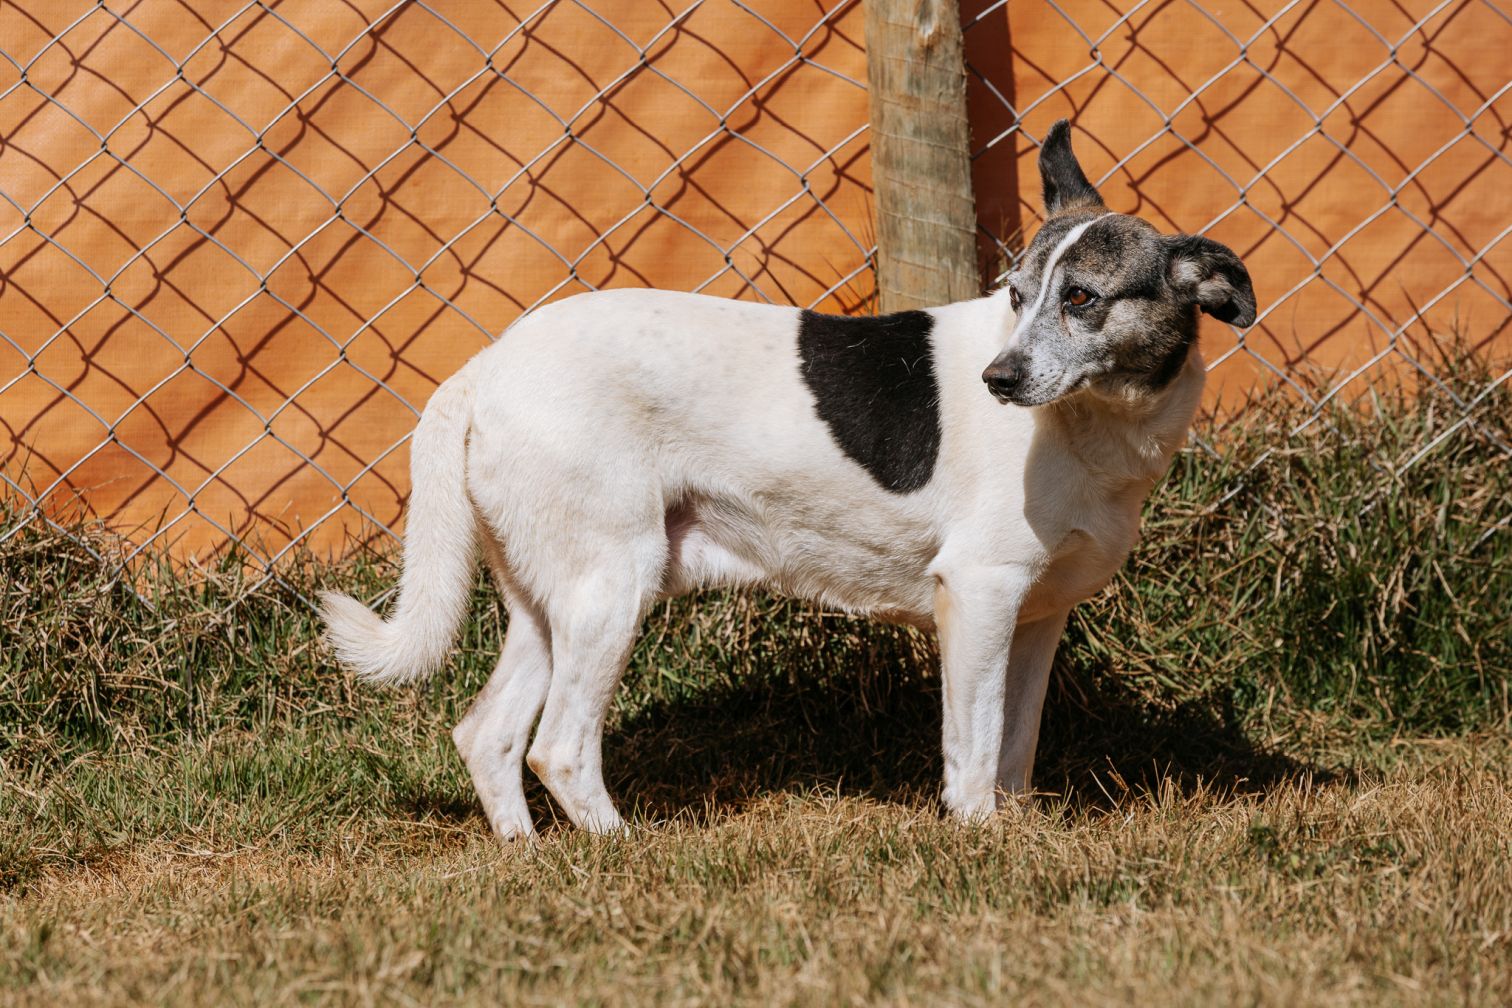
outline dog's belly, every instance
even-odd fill
[[[898,537],[896,528],[835,512],[829,521],[813,521],[812,509],[800,516],[734,498],[691,495],[667,512],[669,559],[663,593],[672,596],[712,586],[758,585],[788,596],[813,600],[851,612],[924,627],[932,626],[933,580],[927,571],[934,552],[930,537]]]

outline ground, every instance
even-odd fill
[[[293,731],[72,766],[46,785],[47,808],[32,807],[66,847],[74,831],[96,833],[99,853],[57,860],[0,905],[0,1000],[21,1004],[837,1004],[1326,1004],[1508,1004],[1512,996],[1512,763],[1506,738],[1400,742],[1374,752],[1373,767],[1321,778],[1307,772],[1228,794],[1199,785],[1123,791],[1114,772],[1097,777],[1108,793],[1045,797],[1032,810],[969,829],[944,820],[932,799],[884,801],[837,791],[786,791],[728,807],[692,805],[669,819],[646,818],[625,838],[598,838],[551,828],[539,845],[501,850],[467,800],[452,757],[437,740],[396,738],[374,753],[375,739]],[[302,770],[311,753],[325,753],[325,773]]]

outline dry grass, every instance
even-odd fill
[[[278,832],[238,835],[214,814],[178,835],[148,839],[90,865],[49,871],[0,905],[0,996],[24,1004],[398,1003],[409,1004],[995,1004],[999,1003],[1340,1005],[1508,1003],[1512,995],[1512,767],[1504,738],[1397,746],[1378,755],[1386,768],[1324,783],[1301,777],[1245,797],[1198,789],[1116,794],[1104,809],[1057,804],[968,831],[941,821],[934,808],[812,794],[770,796],[734,813],[649,825],[620,840],[555,831],[537,848],[499,852],[477,817],[342,815],[328,842],[312,846]]]

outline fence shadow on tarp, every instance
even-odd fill
[[[329,552],[362,523],[390,534],[407,490],[407,434],[433,386],[532,305],[594,287],[650,285],[855,311],[868,297],[866,211],[864,65],[855,0],[764,14],[729,4],[645,5],[515,4],[189,4],[174,0],[113,11],[88,3],[21,4],[2,11],[0,78],[0,268],[0,396],[7,439],[6,479],[47,513],[80,494],[92,511],[144,532],[139,545],[189,556],[250,539],[271,563],[296,541]]]
[[[532,305],[594,287],[642,284],[855,312],[870,310],[872,237],[862,16],[857,0],[808,0],[750,7],[734,0],[360,3],[141,0],[116,10],[80,0],[0,6],[0,480],[44,519],[80,505],[131,532],[139,550],[202,558],[235,541],[268,573],[296,545],[326,555],[395,537],[407,488],[407,434],[435,385]],[[1500,0],[1375,5],[1319,0],[1241,4],[1218,13],[1190,0],[1108,4],[969,0],[962,4],[984,275],[999,277],[1039,218],[1036,144],[1054,118],[1073,116],[1079,153],[1113,209],[1141,214],[1167,230],[1202,230],[1242,252],[1254,277],[1263,315],[1253,330],[1204,329],[1217,422],[1278,391],[1320,406],[1384,380],[1438,384],[1435,349],[1450,338],[1500,368],[1470,397],[1442,388],[1444,404],[1474,430],[1507,366],[1512,307],[1512,229],[1501,210],[1512,176],[1511,14]]]

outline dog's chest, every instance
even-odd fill
[[[1105,497],[1093,497],[1060,515],[1055,537],[1047,543],[1045,563],[1021,609],[1020,618],[1029,621],[1045,617],[1083,601],[1102,590],[1122,565],[1138,538],[1140,497],[1134,495],[1118,494]]]

